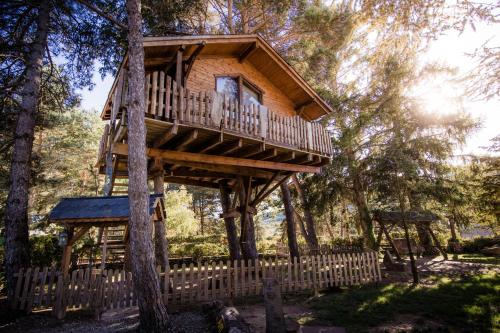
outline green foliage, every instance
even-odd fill
[[[169,254],[173,257],[191,257],[197,260],[203,257],[212,256],[225,256],[229,254],[228,249],[227,242],[224,236],[220,235],[205,235],[207,236],[197,235],[198,236],[179,237],[169,238]]]
[[[500,244],[500,238],[498,237],[479,237],[469,240],[465,240],[461,242],[462,246],[462,251],[465,253],[479,253],[483,248],[492,246],[496,244]]]
[[[361,236],[359,237],[354,237],[349,240],[350,239],[344,238],[335,238],[331,241],[331,245],[343,247],[343,246],[348,247],[356,247],[363,248],[363,237]]]
[[[42,235],[38,236],[34,236],[30,237],[31,255],[31,265],[34,267],[42,267],[46,266],[49,267],[60,263],[62,254],[62,248],[58,244],[58,240],[57,236],[53,235]]]
[[[167,224],[168,236],[178,237],[179,236],[193,236],[198,230],[197,222],[194,213],[191,209],[192,197],[190,193],[188,193],[185,187],[181,186],[178,190],[169,189],[166,196],[165,201],[167,216],[166,220]]]

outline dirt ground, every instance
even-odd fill
[[[105,313],[100,321],[94,320],[90,314],[82,311],[69,311],[64,321],[58,321],[53,319],[48,311],[35,313],[12,320],[1,318],[5,312],[1,310],[0,319],[0,332],[47,333],[71,332],[78,333],[103,332],[132,332],[136,330],[138,325],[138,308],[130,308],[123,310],[109,311]],[[438,257],[433,259],[423,258],[417,260],[422,283],[433,283],[425,278],[431,275],[458,276],[482,273],[493,270],[500,273],[500,265],[494,265],[453,261],[446,261]],[[178,332],[195,333],[209,332],[213,331],[213,325],[200,308],[171,314],[172,321]],[[373,332],[403,332],[410,331],[420,326],[425,322],[425,326],[439,330],[443,327],[439,323],[426,322],[426,319],[415,316],[400,316],[390,323],[382,326],[373,328]],[[255,333],[265,332],[265,311],[262,303],[236,305],[238,310]],[[312,310],[308,308],[307,304],[285,304],[284,309],[285,315],[292,319],[308,317]],[[388,273],[384,271],[383,283],[400,282],[408,281],[412,277],[407,273]],[[342,332],[340,328],[310,327],[303,332]]]

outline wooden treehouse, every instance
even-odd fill
[[[245,242],[247,228],[258,204],[291,175],[298,172],[319,173],[320,167],[330,162],[332,150],[329,134],[317,120],[332,110],[318,95],[280,56],[273,48],[257,35],[212,36],[146,37],[144,41],[145,61],[145,105],[144,113],[147,135],[148,175],[155,180],[155,192],[163,192],[163,182],[215,188],[236,193],[222,217],[241,217],[241,242]],[[116,180],[127,178],[127,60],[126,56],[109,93],[101,118],[107,122],[100,144],[97,165],[101,173],[106,175],[105,195],[127,194],[126,182]],[[108,229],[126,241],[126,227]],[[95,222],[95,226],[106,227]]]

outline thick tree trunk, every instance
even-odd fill
[[[243,226],[241,224],[240,240],[240,244],[242,255],[244,259],[258,259],[258,254],[256,246],[255,232],[255,228],[252,214],[248,213],[246,215],[246,226],[244,231]],[[242,206],[246,199],[246,196],[249,195],[244,187],[245,186],[241,186],[238,194],[240,203]]]
[[[307,234],[306,241],[310,249],[310,250],[314,251],[318,250],[319,245],[318,244],[317,236],[314,221],[311,213],[307,206],[307,203],[301,186],[295,174],[291,178],[294,185],[297,191],[300,202],[303,209],[306,227]]]
[[[154,228],[155,252],[156,264],[164,268],[168,267],[169,264],[168,259],[168,244],[166,236],[166,232],[165,221],[161,220],[154,222]],[[154,177],[154,190],[155,194],[160,194],[164,195],[165,190],[164,185],[164,171],[160,170]]]
[[[291,257],[299,257],[299,251],[297,241],[296,228],[296,224],[294,218],[290,192],[288,186],[285,182],[280,185],[282,193],[282,198],[284,206],[287,224],[286,223],[287,229],[287,236],[288,240],[289,252]]]
[[[237,230],[234,218],[230,217],[226,217],[224,220],[226,230],[229,249],[230,258],[233,260],[241,258],[238,240]],[[221,203],[223,212],[227,212],[229,209],[231,204],[230,199],[230,193],[228,188],[224,186],[220,186],[220,191]]]
[[[450,231],[451,235],[451,239],[454,241],[458,241],[458,235],[457,237],[456,226],[455,219],[452,215],[448,220],[449,220]]]
[[[5,251],[5,267],[7,282],[7,291],[9,299],[13,297],[15,280],[14,275],[21,268],[29,266],[30,260],[28,223],[28,207],[31,164],[31,156],[33,145],[36,116],[40,90],[43,55],[47,44],[48,27],[50,18],[50,2],[45,0],[40,2],[37,24],[37,30],[35,38],[28,53],[20,111],[16,125],[10,173],[10,182],[5,215],[5,232],[6,236]]]
[[[140,330],[144,332],[163,332],[169,330],[168,316],[162,300],[159,281],[155,268],[155,263],[152,238],[152,224],[149,214],[149,196],[147,182],[147,173],[145,125],[144,114],[145,105],[144,96],[144,80],[145,76],[141,8],[140,0],[127,0],[128,28],[129,91],[128,96],[129,107],[128,114],[128,160],[130,216],[129,220],[130,234],[131,268],[135,290],[137,295],[140,318]]]
[[[373,231],[373,223],[369,211],[363,187],[362,186],[360,176],[352,165],[350,171],[353,183],[353,200],[358,212],[358,216],[361,228],[363,233],[364,239],[364,245],[371,249],[375,249],[376,245],[375,237]]]

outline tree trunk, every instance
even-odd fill
[[[287,224],[286,223],[287,229],[287,234],[289,250],[290,256],[298,258],[299,256],[299,251],[297,242],[296,229],[296,224],[294,218],[290,192],[287,184],[285,182],[280,185],[282,193],[282,196],[285,212]]]
[[[350,168],[351,175],[353,182],[353,199],[354,203],[357,208],[358,216],[360,224],[364,237],[364,245],[370,249],[374,249],[376,245],[375,237],[373,231],[373,223],[369,211],[364,191],[362,187],[361,180],[359,175],[353,167]]]
[[[242,255],[244,259],[258,259],[258,254],[256,246],[255,233],[255,228],[252,214],[248,213],[247,212],[246,217],[245,229],[241,222],[240,244]],[[243,205],[246,200],[246,196],[251,194],[247,193],[244,186],[240,186],[239,193],[238,192],[240,204]]]
[[[303,209],[306,227],[307,235],[306,241],[311,251],[315,251],[319,248],[317,237],[314,221],[311,213],[307,206],[306,200],[301,186],[296,176],[297,175],[292,175],[292,181],[297,191],[300,202]]]
[[[452,215],[450,218],[449,216],[449,224],[450,228],[451,238],[453,241],[458,241],[458,237],[456,231],[456,226],[455,219]]]
[[[162,298],[159,281],[155,268],[155,264],[152,237],[152,224],[149,215],[149,196],[147,182],[147,173],[145,125],[144,114],[145,105],[144,96],[144,80],[145,76],[141,8],[140,0],[127,0],[126,4],[128,17],[128,42],[129,84],[128,99],[129,105],[128,116],[128,143],[129,203],[130,215],[129,219],[130,235],[131,267],[134,285],[137,296],[140,318],[140,324],[139,329],[144,332],[163,332],[169,330],[168,316]]]
[[[159,265],[165,269],[169,265],[168,258],[168,244],[166,236],[166,230],[165,221],[159,220],[154,222],[155,244],[155,252],[156,264]],[[164,195],[165,190],[164,185],[164,171],[160,170],[154,177],[154,190],[155,194],[160,194]]]
[[[22,268],[29,266],[30,262],[28,219],[28,207],[31,164],[31,156],[33,145],[37,108],[40,91],[43,56],[47,43],[48,28],[51,10],[49,1],[45,0],[40,2],[37,24],[37,30],[35,38],[30,48],[26,62],[26,69],[23,89],[21,94],[22,98],[15,131],[12,160],[11,161],[9,192],[6,205],[5,218],[5,232],[6,236],[5,251],[5,265],[7,284],[7,293],[10,300],[13,296],[15,285],[14,274]]]
[[[230,258],[233,260],[241,258],[239,246],[236,226],[234,218],[230,217],[226,217],[224,220],[227,235],[229,250]],[[223,212],[227,212],[229,209],[231,204],[230,199],[230,190],[226,187],[220,185],[221,206],[222,205]]]

